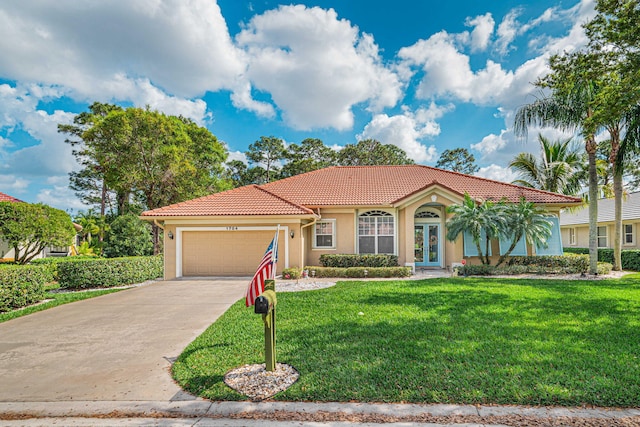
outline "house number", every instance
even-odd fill
[[[230,226],[226,227],[226,230],[229,231],[237,231],[238,229],[238,227],[236,226]]]

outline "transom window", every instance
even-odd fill
[[[598,226],[597,229],[597,246],[600,247],[607,247],[607,227],[605,226]]]
[[[423,211],[419,212],[416,212],[415,217],[416,218],[440,218],[440,216],[438,213],[430,211]]]
[[[632,245],[634,242],[633,224],[625,224],[623,227],[624,237],[624,241],[623,239],[624,244],[628,245]]]
[[[394,254],[395,242],[395,234],[394,217],[390,213],[377,210],[366,212],[360,215],[358,221],[358,241],[359,253],[364,254]]]
[[[323,220],[316,223],[314,229],[314,248],[335,248],[335,220]]]

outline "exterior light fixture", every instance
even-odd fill
[[[174,236],[171,230],[170,232],[169,230],[168,235],[169,239],[173,240]]]
[[[290,232],[290,234],[289,232],[291,238],[293,239],[295,235],[295,233],[292,229]]]

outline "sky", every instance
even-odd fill
[[[56,131],[59,123],[69,123],[95,101],[156,109],[167,114],[187,116],[208,129],[228,147],[229,159],[243,159],[249,145],[264,136],[276,136],[289,144],[316,137],[335,149],[368,137],[403,148],[416,163],[434,166],[443,150],[461,147],[473,154],[480,169],[477,175],[508,182],[517,178],[507,165],[518,152],[538,152],[537,133],[553,139],[564,136],[552,129],[530,129],[528,139],[513,135],[514,111],[541,94],[532,83],[548,72],[548,56],[577,49],[587,44],[582,25],[594,16],[594,0],[532,0],[526,1],[430,0],[324,0],[289,3],[267,0],[244,1],[234,0],[25,0],[0,2],[0,191],[30,203],[41,202],[74,214],[87,209],[69,188],[68,173],[80,169],[64,136]]]

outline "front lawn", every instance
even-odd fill
[[[277,333],[277,362],[292,364],[301,373],[298,382],[273,399],[299,401],[343,401],[555,405],[640,406],[640,273],[617,280],[587,281],[565,281],[470,278],[409,281],[342,282],[332,288],[314,291],[278,294]],[[188,391],[213,400],[245,400],[222,382],[227,371],[244,364],[263,363],[263,322],[241,300],[186,348],[173,367],[174,378]]]

